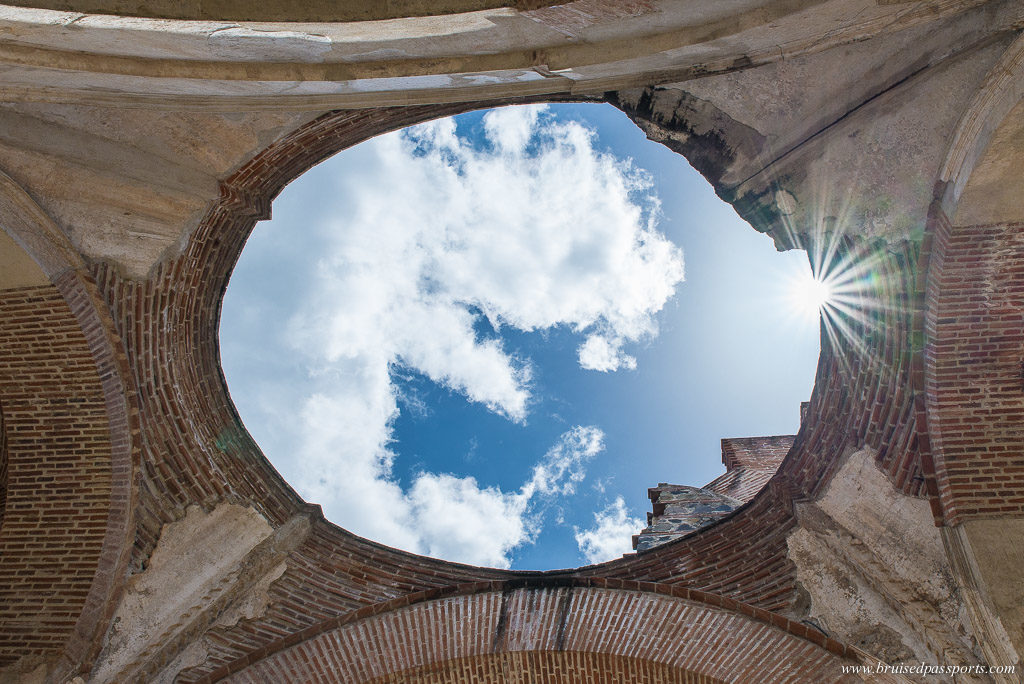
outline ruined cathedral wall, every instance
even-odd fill
[[[1024,481],[1020,461],[1020,293],[1019,125],[999,128],[1024,93],[1019,2],[776,3],[741,12],[686,3],[581,1],[569,10],[536,3],[461,16],[455,32],[444,17],[319,27],[320,33],[5,9],[0,17],[7,99],[0,109],[0,222],[43,271],[39,283],[0,288],[0,403],[6,440],[7,497],[0,538],[0,677],[106,681],[201,681],[297,671],[323,677],[330,657],[352,666],[357,656],[330,646],[332,635],[463,605],[480,607],[489,627],[472,636],[480,666],[533,667],[504,655],[517,644],[530,653],[568,643],[570,619],[594,629],[574,666],[621,657],[633,639],[685,648],[650,606],[742,626],[751,660],[763,646],[785,666],[810,663],[807,680],[837,679],[839,665],[863,661],[1016,664],[1023,643],[1020,578]],[[216,332],[221,296],[245,239],[285,184],[328,155],[388,130],[477,107],[558,99],[608,101],[625,111],[649,137],[684,155],[751,224],[786,249],[835,244],[819,267],[851,267],[868,288],[858,313],[825,335],[808,416],[773,478],[734,512],[668,544],[601,565],[547,573],[512,573],[414,556],[359,538],[326,521],[276,474],[244,429],[223,383]],[[395,632],[442,667],[460,668],[438,619],[424,619],[438,639]],[[726,679],[737,656],[727,631],[706,630],[712,670],[693,681]],[[600,626],[613,615],[622,631],[603,643]],[[118,11],[118,0],[99,0],[94,9]]]

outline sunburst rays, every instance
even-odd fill
[[[899,256],[890,250],[887,243],[870,239],[853,209],[854,203],[849,195],[839,201],[821,201],[828,193],[818,193],[819,199],[798,217],[792,215],[783,217],[783,238],[788,246],[806,250],[810,269],[792,276],[787,286],[789,315],[805,320],[820,320],[823,348],[827,343],[846,371],[854,359],[871,364],[877,360],[877,336],[896,333],[894,327],[905,325],[910,301],[909,283],[899,275],[908,273],[906,265],[897,263]]]

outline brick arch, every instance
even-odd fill
[[[278,680],[372,682],[417,680],[441,670],[476,672],[480,682],[502,681],[501,668],[487,667],[483,663],[520,654],[518,666],[530,668],[543,655],[562,668],[569,662],[577,668],[577,681],[613,681],[609,671],[661,673],[661,681],[710,682],[760,677],[775,681],[786,677],[809,681],[839,680],[842,666],[860,662],[860,653],[799,623],[726,598],[684,587],[593,578],[579,579],[538,578],[474,583],[416,593],[315,625],[266,646],[258,656],[240,659],[202,677],[203,684],[219,681],[252,682]],[[549,671],[547,681],[565,681]],[[537,676],[544,671],[525,669]]]
[[[613,656],[591,652],[541,651],[515,651],[456,658],[442,663],[417,667],[373,679],[369,684],[447,684],[451,682],[471,682],[475,683],[515,681],[517,677],[536,684],[560,684],[564,682],[587,682],[591,684],[723,684],[723,680],[719,680],[661,663],[627,656]]]
[[[72,670],[88,657],[90,646],[104,626],[103,617],[116,587],[117,557],[123,548],[124,534],[117,535],[124,511],[117,506],[118,475],[115,470],[117,451],[104,384],[88,341],[71,306],[54,286],[40,286],[5,292],[0,333],[0,385],[7,439],[4,451],[7,478],[6,509],[0,534],[0,583],[4,595],[0,602],[0,663],[58,661],[65,671]],[[54,568],[62,568],[59,581],[53,580]]]

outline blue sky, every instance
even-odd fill
[[[770,240],[743,222],[681,157],[650,141],[621,113],[608,105],[523,106],[473,113],[377,138],[326,161],[291,184],[274,203],[274,220],[257,225],[225,294],[221,326],[222,361],[233,398],[247,427],[273,464],[302,496],[323,506],[327,518],[359,534],[412,551],[469,563],[526,569],[568,567],[620,556],[649,508],[645,489],[663,481],[700,486],[721,473],[720,438],[795,433],[799,404],[810,396],[818,350],[817,311],[800,311],[793,303],[794,283],[811,280],[804,252],[776,253]]]

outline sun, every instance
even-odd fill
[[[810,269],[801,269],[800,273],[791,279],[788,294],[793,311],[802,318],[817,320],[819,314],[833,304],[835,293],[834,288],[827,278],[812,274]]]

